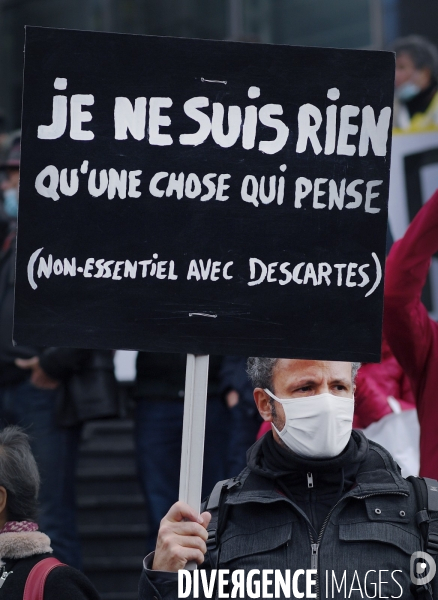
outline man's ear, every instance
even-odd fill
[[[265,421],[272,422],[272,416],[271,399],[269,395],[261,388],[255,388],[253,393],[255,402],[258,410],[261,416]]]

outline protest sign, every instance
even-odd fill
[[[294,47],[72,31],[29,27],[26,32],[21,172],[14,338],[20,343],[61,346],[120,348],[189,353],[276,356],[316,359],[378,361],[380,349],[394,67],[394,55],[383,52]]]

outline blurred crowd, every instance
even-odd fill
[[[50,538],[55,555],[66,563],[81,570],[81,551],[76,525],[75,477],[81,431],[88,420],[120,417],[120,395],[114,374],[113,351],[13,346],[12,335],[16,226],[17,219],[20,157],[20,132],[8,132],[4,116],[0,115],[0,429],[17,424],[28,434],[41,478],[39,493],[39,528]],[[437,192],[419,212],[402,239],[392,245],[387,261],[385,288],[384,332],[381,364],[362,364],[357,380],[354,427],[360,428],[391,451],[405,474],[417,474],[438,479],[438,367],[438,325],[429,316],[421,301],[421,292],[426,280],[432,256],[438,251],[438,196]],[[140,353],[137,359],[137,374],[133,395],[136,454],[139,479],[148,510],[150,531],[146,551],[153,549],[160,521],[178,495],[184,395],[185,355]],[[238,474],[246,465],[246,451],[266,429],[256,409],[245,368],[246,356],[210,357],[203,491],[207,495],[217,481]],[[396,91],[394,128],[404,131],[430,131],[438,128],[438,53],[434,46],[420,37],[412,36],[396,41]]]

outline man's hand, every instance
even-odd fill
[[[15,359],[15,365],[22,369],[32,369],[32,374],[30,380],[33,385],[38,388],[43,389],[51,390],[57,388],[59,384],[59,381],[55,380],[48,376],[45,372],[41,367],[39,362],[39,358],[36,356],[29,359]]]
[[[186,567],[187,561],[194,561],[198,564],[202,564],[206,550],[206,542],[208,535],[206,530],[211,518],[210,513],[204,512],[199,516],[185,502],[177,502],[170,509],[161,522],[158,534],[156,549],[152,569],[170,572],[175,572]]]

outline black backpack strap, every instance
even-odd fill
[[[438,554],[438,481],[427,477],[423,478],[427,488],[427,509],[429,514],[428,533],[428,537],[426,547],[426,551],[433,556],[434,555]]]
[[[211,519],[207,528],[208,538],[206,543],[210,567],[214,569],[217,568],[219,553],[219,536],[225,525],[226,521],[226,508],[224,511],[224,499],[228,490],[240,483],[236,477],[231,479],[223,480],[218,482],[213,489],[208,499],[204,510],[208,511],[211,515]]]
[[[413,486],[418,506],[420,510],[427,509],[427,490],[424,479],[419,477],[413,476],[412,475],[406,478]]]
[[[416,515],[416,522],[420,530],[422,541],[422,550],[433,556],[438,555],[438,481],[428,478],[422,478],[411,476],[407,478],[413,486],[419,510]],[[432,590],[430,583],[419,586],[412,586],[412,590],[416,598],[420,600],[433,600]]]
[[[406,478],[413,485],[417,506],[419,510],[416,514],[416,523],[421,533],[422,545],[422,550],[424,550],[427,543],[427,525],[429,521],[427,489],[424,479],[414,476],[410,476]]]
[[[407,478],[413,485],[416,496],[419,509],[416,515],[416,521],[422,535],[424,542],[424,551],[432,555],[438,554],[438,481],[428,478],[420,478],[411,476]]]
[[[438,481],[436,480],[425,477],[424,480],[426,484],[427,488],[427,492],[428,510],[431,511],[438,511]]]

